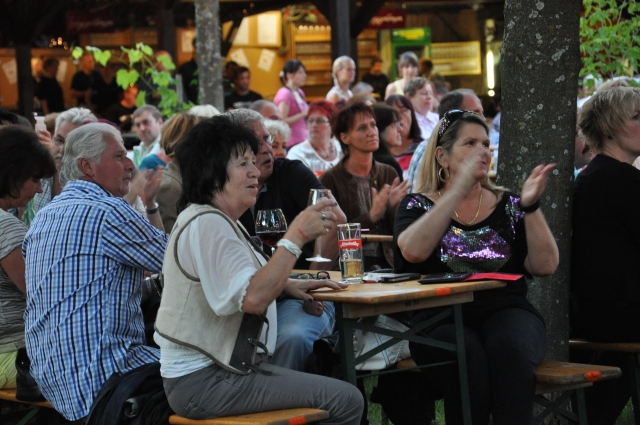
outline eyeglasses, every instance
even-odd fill
[[[273,137],[270,133],[266,133],[262,138],[262,142],[266,143],[267,145],[271,146],[273,142]]]
[[[467,110],[463,110],[453,109],[455,110],[450,110],[444,113],[442,121],[440,127],[438,131],[438,138],[437,140],[439,143],[440,139],[447,130],[451,124],[452,124],[460,118],[467,113],[476,114],[472,111]]]
[[[291,278],[298,279],[318,279],[322,280],[326,279],[330,279],[330,275],[328,271],[319,271],[318,273],[314,275],[313,273],[304,273],[293,275],[292,274]]]
[[[307,122],[310,125],[316,124],[319,125],[328,124],[329,122],[329,120],[323,119],[308,119]]]

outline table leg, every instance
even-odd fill
[[[356,379],[355,356],[353,342],[353,327],[351,319],[345,319],[343,315],[343,308],[342,303],[335,302],[335,307],[336,321],[339,334],[339,343],[343,375],[343,380],[348,382],[355,386],[357,385]]]
[[[465,425],[471,425],[472,423],[470,405],[470,401],[465,347],[462,315],[460,303],[453,306],[454,312],[454,321],[456,332],[456,348],[458,363],[461,396],[463,420]]]

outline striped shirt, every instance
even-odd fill
[[[143,216],[131,208],[124,199],[113,196],[95,183],[78,180],[68,183],[62,192],[37,214],[25,238],[23,249],[26,267],[27,301],[25,316],[25,333],[28,352],[32,362],[31,371],[43,394],[59,412],[69,420],[76,420],[88,414],[94,399],[104,383],[114,373],[122,374],[143,365],[160,360],[158,350],[145,346],[144,326],[140,302],[144,270],[159,272],[161,268],[168,235],[151,226]]]

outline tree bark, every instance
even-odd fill
[[[196,0],[195,8],[196,22],[196,46],[198,54],[198,77],[200,100],[200,104],[211,104],[220,111],[224,111],[224,103],[222,81],[221,31],[219,15],[219,0]]]
[[[561,265],[552,277],[537,278],[530,284],[529,299],[545,318],[549,341],[549,359],[568,360],[570,251],[571,247],[571,202],[573,186],[574,140],[575,135],[578,74],[580,69],[579,36],[580,0],[554,1],[506,0],[504,12],[506,29],[501,58],[503,90],[500,144],[498,167],[498,183],[519,192],[532,169],[541,163],[556,163],[556,167],[540,200],[543,211],[558,245]]]

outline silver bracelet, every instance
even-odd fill
[[[145,208],[147,214],[150,215],[155,214],[157,211],[158,213],[159,205],[156,201],[155,204],[154,208],[151,209]]]
[[[282,239],[275,245],[277,246],[281,246],[283,247],[292,254],[298,259],[302,253],[302,251],[296,244],[291,241],[287,239]]]

